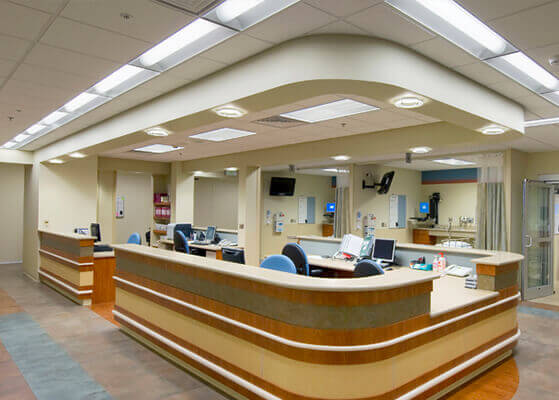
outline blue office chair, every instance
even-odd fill
[[[377,275],[381,275],[385,273],[381,265],[374,261],[366,259],[358,262],[354,270],[353,275],[355,277],[364,277]]]
[[[320,269],[311,269],[308,263],[308,260],[305,252],[299,244],[295,243],[287,243],[282,250],[282,255],[284,255],[291,259],[297,269],[297,273],[302,275],[311,276],[320,276],[324,272]]]
[[[127,242],[127,243],[132,244],[136,244],[141,245],[141,237],[139,233],[135,232],[129,238]]]
[[[291,260],[287,256],[281,255],[273,255],[268,257],[261,263],[260,267],[273,270],[297,274],[297,270],[295,266]]]
[[[175,230],[174,235],[174,243],[175,251],[183,253],[189,253],[189,249],[188,242],[185,235],[182,231]]]

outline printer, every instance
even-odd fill
[[[166,232],[166,236],[161,239],[174,240],[174,232],[176,224],[177,223],[169,223],[167,226]]]

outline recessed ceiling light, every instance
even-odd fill
[[[320,105],[302,109],[291,112],[280,114],[283,117],[297,120],[305,122],[312,123],[363,113],[378,110],[380,108],[350,99],[344,99]]]
[[[17,142],[20,143],[24,141],[25,140],[30,137],[30,135],[24,134],[19,134],[13,139]]]
[[[29,134],[34,134],[40,131],[45,128],[46,128],[46,126],[39,124],[34,124],[25,131]]]
[[[79,158],[77,159],[84,158],[87,156],[84,154],[79,152],[75,152],[68,155],[73,158]]]
[[[346,161],[350,159],[352,157],[345,155],[339,155],[331,157],[333,160],[340,161]]]
[[[555,117],[551,118],[541,119],[535,120],[525,121],[525,127],[531,127],[542,126],[546,125],[559,124],[559,117]]]
[[[145,133],[151,136],[161,137],[165,137],[169,135],[171,133],[165,129],[161,127],[153,127],[145,130]]]
[[[255,132],[234,129],[232,128],[222,128],[210,131],[190,136],[190,138],[210,141],[219,142],[233,139],[253,135],[255,135]]]
[[[68,115],[69,114],[64,112],[58,111],[54,111],[41,120],[41,123],[48,125],[54,124],[56,122],[62,118]]]
[[[433,162],[443,164],[455,166],[457,166],[475,165],[475,163],[474,162],[457,159],[450,158],[448,159],[441,159],[433,160]]]
[[[63,160],[59,159],[52,159],[48,161],[49,163],[54,164],[63,164],[64,162]]]
[[[246,111],[234,106],[224,106],[216,108],[213,111],[218,115],[222,117],[229,118],[238,118],[243,116],[247,114],[247,112]]]
[[[488,26],[452,0],[384,0],[388,4],[432,30],[480,59],[495,57],[515,50],[515,48]]]
[[[349,171],[348,169],[330,168],[325,168],[321,170],[325,172],[336,173],[349,173]]]
[[[69,112],[73,112],[100,97],[94,94],[84,92],[74,98],[64,105],[64,109]]]
[[[414,147],[409,149],[412,153],[419,154],[423,154],[428,153],[432,151],[432,148],[431,148],[427,146],[417,146],[419,147]]]
[[[177,147],[169,145],[161,144],[152,144],[154,145],[150,145],[135,149],[134,150],[134,151],[141,152],[145,152],[158,154],[170,152],[178,150],[183,149],[183,147]]]
[[[225,168],[226,171],[230,171],[230,172],[234,171],[238,171],[238,168],[236,167],[229,167]]]
[[[500,126],[494,125],[490,126],[488,126],[481,129],[481,132],[485,135],[498,135],[503,134],[506,130],[506,129]]]
[[[8,149],[13,147],[17,145],[18,144],[14,141],[9,141],[5,143],[2,147],[7,148],[8,148]]]
[[[299,0],[226,0],[203,16],[205,18],[230,27],[237,30],[241,31],[282,10]]]
[[[112,89],[118,86],[124,82],[136,76],[141,73],[143,69],[136,66],[130,65],[125,65],[115,71],[95,85],[94,88],[97,92],[102,93],[107,93]]]
[[[399,108],[409,109],[421,107],[424,103],[425,102],[421,99],[417,97],[411,96],[406,96],[399,99],[394,102],[394,105]]]

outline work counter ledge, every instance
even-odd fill
[[[94,237],[76,234],[55,232],[47,230],[39,230],[40,247],[39,252],[40,261],[39,268],[39,277],[40,281],[77,303],[81,305],[89,305],[93,303],[102,303],[114,301],[115,291],[113,276],[116,267],[115,252],[94,252]]]
[[[138,340],[238,399],[408,399],[425,398],[449,391],[509,356],[518,339],[516,308],[519,297],[516,281],[510,281],[507,274],[517,269],[522,256],[470,253],[454,254],[481,260],[477,265],[490,278],[483,289],[464,289],[464,279],[399,267],[382,275],[362,278],[328,279],[291,274],[143,246],[127,244],[114,246],[117,261],[115,317],[123,330]]]

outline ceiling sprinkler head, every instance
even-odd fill
[[[559,65],[559,55],[555,55],[548,59],[550,65],[555,66]]]

